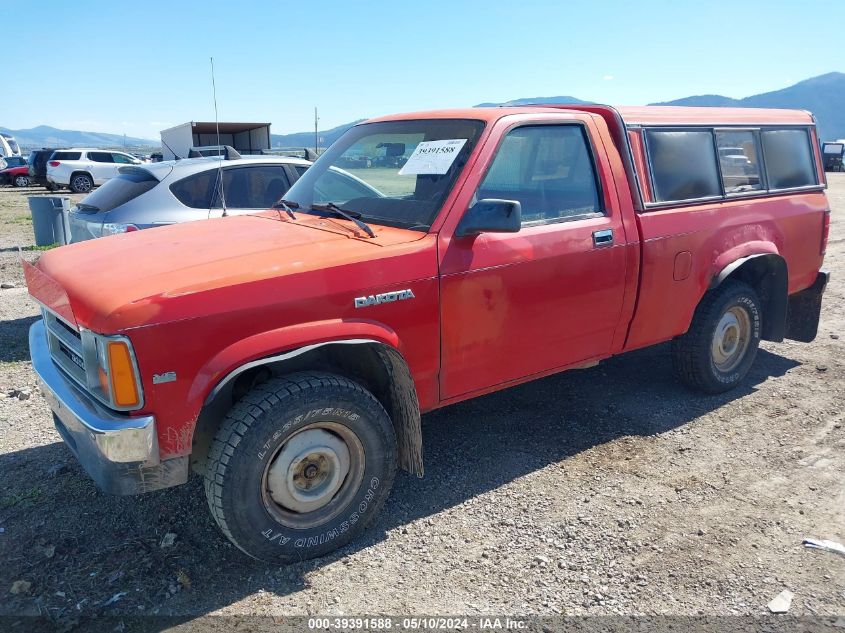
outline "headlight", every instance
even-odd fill
[[[136,359],[129,338],[122,336],[105,336],[84,329],[81,333],[85,358],[85,367],[88,387],[92,394],[113,410],[132,410],[140,408],[143,404],[143,396]]]

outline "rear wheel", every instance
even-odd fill
[[[353,540],[375,518],[388,495],[395,475],[397,456],[395,432],[391,420],[377,399],[360,385],[340,376],[323,373],[299,373],[269,381],[254,388],[231,409],[214,439],[206,466],[205,489],[210,510],[222,532],[240,549],[256,559],[285,563],[321,556]]]
[[[88,193],[93,187],[93,181],[88,174],[81,173],[79,174],[74,174],[71,179],[70,188],[74,193]]]
[[[751,286],[739,281],[729,280],[705,296],[697,308],[691,325],[687,333],[673,340],[672,345],[673,367],[678,378],[689,387],[709,393],[719,393],[734,388],[744,379],[755,359],[760,340],[762,312],[757,294]]]
[[[22,175],[17,175],[14,179],[14,187],[27,187],[29,184],[29,180],[28,176]]]

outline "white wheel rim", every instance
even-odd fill
[[[734,306],[725,312],[716,327],[711,344],[711,357],[716,368],[721,372],[729,372],[736,368],[742,361],[749,346],[751,329],[749,316],[746,310],[739,306]]]
[[[350,470],[350,452],[344,441],[328,431],[316,427],[298,433],[285,443],[282,449],[270,465],[267,481],[270,496],[277,504],[290,511],[301,513],[312,512],[328,504],[340,488]]]

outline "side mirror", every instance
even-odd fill
[[[521,227],[521,206],[520,201],[496,199],[481,199],[469,208],[459,223],[455,233],[456,237],[462,237],[479,234],[484,232],[499,233],[517,233]]]

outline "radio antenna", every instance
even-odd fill
[[[227,214],[222,172],[223,156],[220,140],[219,120],[216,96],[216,87],[214,71],[213,57],[210,57],[212,85],[213,87],[213,97],[215,116],[216,133],[219,156],[218,171],[218,176],[219,190],[222,208],[222,216],[226,218]]]
[[[166,141],[162,138],[162,142],[165,147],[174,155],[174,160],[180,160],[181,158],[180,156],[175,153]]]

